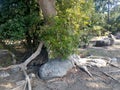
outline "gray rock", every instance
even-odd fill
[[[52,60],[48,62],[40,67],[39,72],[40,78],[45,79],[51,79],[57,77],[62,77],[67,74],[68,71],[74,67],[74,65],[71,60],[63,60],[65,61],[61,60]]]

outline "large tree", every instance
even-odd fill
[[[87,32],[91,29],[89,29],[90,27],[91,22],[90,20],[92,16],[93,10],[94,12],[93,4],[93,0],[85,1],[87,0],[55,0],[37,0],[39,1],[33,0],[11,0],[7,1],[3,1],[3,3],[1,7],[0,16],[0,24],[1,33],[0,38],[4,39],[8,39],[19,40],[26,39],[28,47],[29,50],[29,48],[31,49],[37,46],[39,42],[40,41],[44,41],[44,44],[47,48],[51,55],[55,57],[65,57],[72,53],[77,47],[82,34],[82,33]],[[42,10],[42,14],[41,12]]]

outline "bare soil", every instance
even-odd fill
[[[86,73],[78,68],[74,68],[68,72],[68,74],[62,78],[57,78],[50,80],[44,81],[40,79],[34,79],[33,88],[33,90],[120,90],[120,68],[117,68],[113,66],[109,65],[106,67],[101,68],[93,67],[88,67],[89,70],[93,76],[93,78],[92,78]],[[112,58],[116,58],[117,60],[116,66],[120,67],[120,45],[113,45],[115,46],[105,47],[90,47],[86,49],[81,49],[80,51],[84,52],[82,53],[86,53],[86,52],[92,55],[108,57]],[[103,73],[104,72],[106,73]]]
[[[36,77],[32,79],[32,90],[120,90],[120,68],[119,68],[109,65],[106,67],[101,68],[93,67],[88,67],[89,70],[93,76],[93,78],[90,77],[87,73],[83,71],[78,68],[74,68],[69,71],[67,75],[61,78],[56,78],[49,80],[43,80],[38,77],[37,73],[35,73],[36,75]],[[115,46],[105,47],[90,47],[86,49],[80,49],[80,52],[85,53],[92,55],[103,56],[105,57],[116,58],[117,60],[116,66],[120,67],[120,45],[113,45]],[[11,88],[15,85],[10,83],[14,82],[12,81],[16,82],[20,80],[23,80],[24,76],[20,72],[16,74],[15,73],[10,77],[8,77],[4,79],[3,78],[1,79],[0,77],[0,90],[13,90],[9,88]],[[11,73],[10,71],[7,72]],[[16,90],[18,90],[17,88]]]
[[[74,71],[74,69],[69,72],[68,75],[64,76],[66,77],[60,78],[59,78],[47,81],[37,80],[35,82],[35,87],[34,85],[33,90],[120,90],[120,83],[116,80],[120,80],[120,73],[113,73],[109,74],[111,75],[115,78],[117,79],[115,80],[114,80],[111,78],[105,75],[98,70],[100,69],[93,67],[95,68],[90,68],[89,67],[90,71],[94,77],[94,78],[89,77],[86,73],[78,69],[77,70],[79,71]],[[109,66],[108,68],[110,68]]]

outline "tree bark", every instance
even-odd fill
[[[38,0],[38,1],[40,8],[42,11],[44,18],[55,16],[56,16],[57,12],[56,14],[55,4],[55,0]]]

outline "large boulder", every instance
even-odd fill
[[[58,77],[62,77],[67,74],[68,71],[74,67],[74,65],[71,60],[52,60],[48,62],[40,67],[39,72],[40,78],[45,79],[49,79]]]

